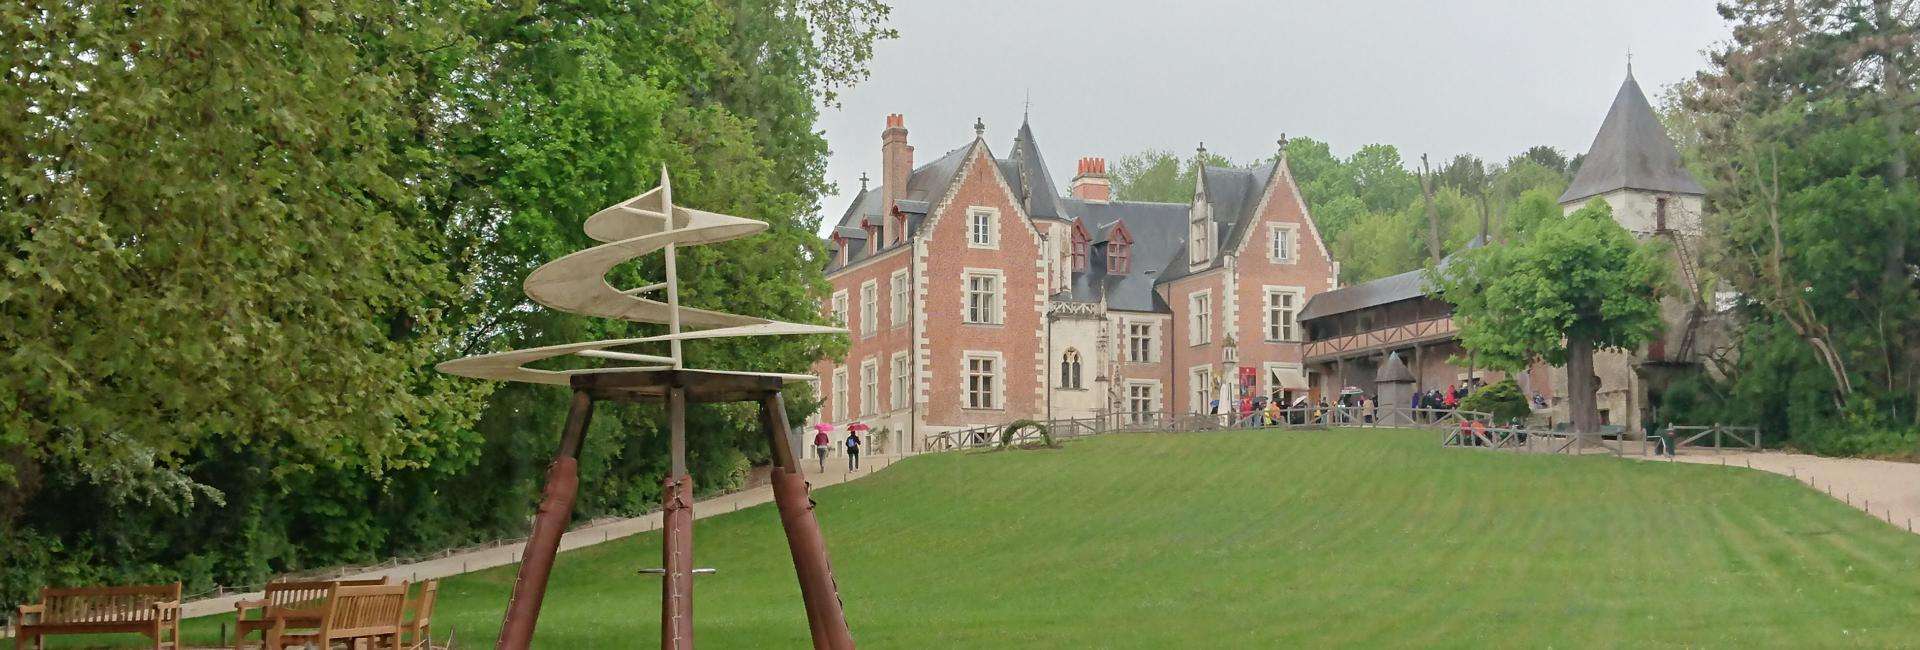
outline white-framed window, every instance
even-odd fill
[[[877,332],[878,322],[878,305],[879,297],[877,281],[873,280],[868,280],[861,285],[861,317],[860,330],[863,336],[872,336]]]
[[[909,319],[910,289],[908,272],[903,269],[893,273],[890,278],[890,326],[895,327],[900,327],[905,325]]]
[[[1297,319],[1297,314],[1303,302],[1301,297],[1303,290],[1296,287],[1266,287],[1265,292],[1265,328],[1264,337],[1267,342],[1287,342],[1300,340]]]
[[[848,295],[845,290],[835,291],[832,297],[832,317],[835,325],[844,327],[849,323],[848,318]]]
[[[1059,387],[1069,389],[1078,389],[1083,388],[1082,379],[1082,363],[1080,353],[1075,348],[1069,348],[1063,353],[1060,361],[1059,380]]]
[[[970,269],[964,274],[965,291],[964,322],[976,324],[1001,324],[1001,275],[999,271]]]
[[[1189,345],[1199,345],[1209,343],[1211,339],[1211,310],[1210,291],[1202,291],[1189,294]]]
[[[832,383],[832,393],[830,397],[832,417],[834,421],[845,421],[847,417],[847,369],[843,367],[836,367],[833,372]]]
[[[861,365],[860,409],[861,415],[872,415],[878,412],[877,405],[878,405],[877,394],[879,382],[877,360],[869,356]]]
[[[1278,263],[1290,263],[1295,259],[1296,241],[1296,228],[1293,224],[1271,223],[1269,227],[1269,245],[1268,254],[1269,260]]]
[[[966,409],[1002,409],[1003,386],[1001,356],[996,352],[969,352],[964,355],[966,380],[963,402]]]
[[[896,410],[906,407],[911,388],[911,372],[910,359],[907,352],[901,351],[893,354],[890,359],[890,407]]]
[[[998,248],[999,238],[999,210],[992,208],[975,206],[968,208],[968,246],[974,248],[984,248],[991,249]]]
[[[1148,421],[1159,408],[1156,394],[1158,386],[1156,382],[1132,381],[1127,383],[1127,409],[1129,413],[1129,420],[1134,423],[1140,423]]]
[[[1149,322],[1129,322],[1127,326],[1128,353],[1127,361],[1138,363],[1145,363],[1153,361],[1155,349],[1153,331],[1153,324]]]
[[[1189,412],[1203,414],[1210,412],[1210,403],[1216,396],[1216,388],[1214,384],[1211,366],[1195,366],[1190,369],[1190,392],[1192,397]]]

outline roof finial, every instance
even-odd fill
[[[863,171],[859,179],[861,186],[861,191],[864,192],[868,189],[869,178],[867,173]]]
[[[1204,145],[1204,141],[1200,141],[1196,150],[1198,156],[1203,157],[1205,156],[1207,151]]]
[[[985,128],[986,128],[981,118],[977,116],[975,124],[973,126],[977,137],[983,137]]]
[[[1633,56],[1630,45],[1626,51],[1626,68],[1627,74],[1630,78],[1632,75],[1632,60]]]
[[[1030,115],[1031,103],[1031,92],[1029,87],[1025,92],[1025,100],[1023,110],[1023,125],[1027,124]]]

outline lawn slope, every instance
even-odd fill
[[[953,453],[916,457],[869,478],[818,492],[819,511],[852,629],[865,648],[1430,646],[1895,646],[1920,640],[1920,539],[1774,475],[1721,467],[1440,449],[1431,435],[1410,430],[1119,435],[1074,442],[1059,450]],[[771,504],[697,523],[697,564],[720,570],[698,580],[695,610],[700,641],[712,647],[805,647],[806,628],[786,548]],[[657,642],[659,582],[634,570],[659,564],[659,536],[651,534],[560,555],[540,621],[537,646],[553,648],[625,648]],[[515,572],[505,567],[444,581],[436,627],[456,627],[463,646],[491,645]]]

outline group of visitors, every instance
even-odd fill
[[[860,453],[863,442],[859,435],[859,430],[850,427],[846,438],[843,443],[848,461],[848,471],[854,471],[858,470]],[[830,427],[825,425],[817,425],[816,434],[813,441],[821,472],[825,472],[825,461],[831,450],[832,445],[829,433]]]
[[[1459,408],[1460,403],[1472,392],[1484,386],[1483,380],[1475,376],[1460,384],[1451,384],[1444,389],[1434,389],[1414,392],[1411,405],[1417,415],[1427,420],[1434,420]]]

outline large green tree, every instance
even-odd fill
[[[1794,2],[1742,0],[1721,3],[1720,12],[1732,25],[1734,38],[1712,54],[1710,67],[1682,89],[1682,108],[1669,111],[1667,123],[1686,125],[1696,146],[1688,158],[1702,171],[1709,194],[1708,222],[1713,270],[1735,288],[1746,329],[1736,340],[1738,353],[1722,359],[1736,398],[1758,404],[1745,415],[1817,447],[1819,440],[1905,429],[1905,446],[1911,448],[1920,419],[1920,270],[1920,183],[1912,161],[1920,152],[1920,94],[1916,93],[1915,68],[1920,59],[1920,7],[1886,0],[1817,0]],[[1781,376],[1825,378],[1795,382],[1808,390],[1778,391]]]
[[[275,573],[522,533],[565,406],[554,390],[448,378],[430,370],[435,361],[494,349],[651,332],[658,328],[556,314],[527,302],[518,284],[535,265],[594,244],[578,230],[586,214],[655,185],[661,163],[673,168],[679,202],[769,221],[770,232],[750,240],[686,250],[680,258],[687,303],[798,321],[814,320],[822,290],[815,233],[827,146],[814,125],[819,108],[860,77],[875,40],[888,37],[885,6],[870,0],[670,0],[482,5],[447,3],[254,4],[221,1],[193,3],[33,3],[0,6],[2,84],[0,132],[0,243],[8,251],[0,296],[0,606],[45,583],[185,578],[190,589],[255,582]],[[579,516],[645,511],[657,493],[665,444],[646,408],[606,405],[589,440]],[[766,449],[749,412],[701,407],[688,417],[700,431],[691,458],[703,489],[729,486]],[[691,365],[793,370],[839,350],[831,338],[767,338],[688,348]],[[615,283],[661,277],[657,256],[615,270]],[[803,389],[790,400],[796,418],[812,407]]]
[[[1231,161],[1217,154],[1201,151],[1191,158],[1181,158],[1169,150],[1149,150],[1124,156],[1116,161],[1111,173],[1111,180],[1116,200],[1179,203],[1191,202],[1197,185],[1196,172],[1199,164],[1216,167],[1233,167]]]
[[[1596,201],[1517,242],[1475,249],[1456,257],[1453,263],[1431,276],[1437,288],[1454,307],[1462,343],[1484,366],[1517,369],[1537,358],[1567,369],[1572,423],[1577,432],[1594,432],[1599,425],[1594,355],[1597,350],[1633,350],[1661,332],[1659,297],[1668,275],[1658,244],[1641,244],[1613,220],[1607,203]]]

